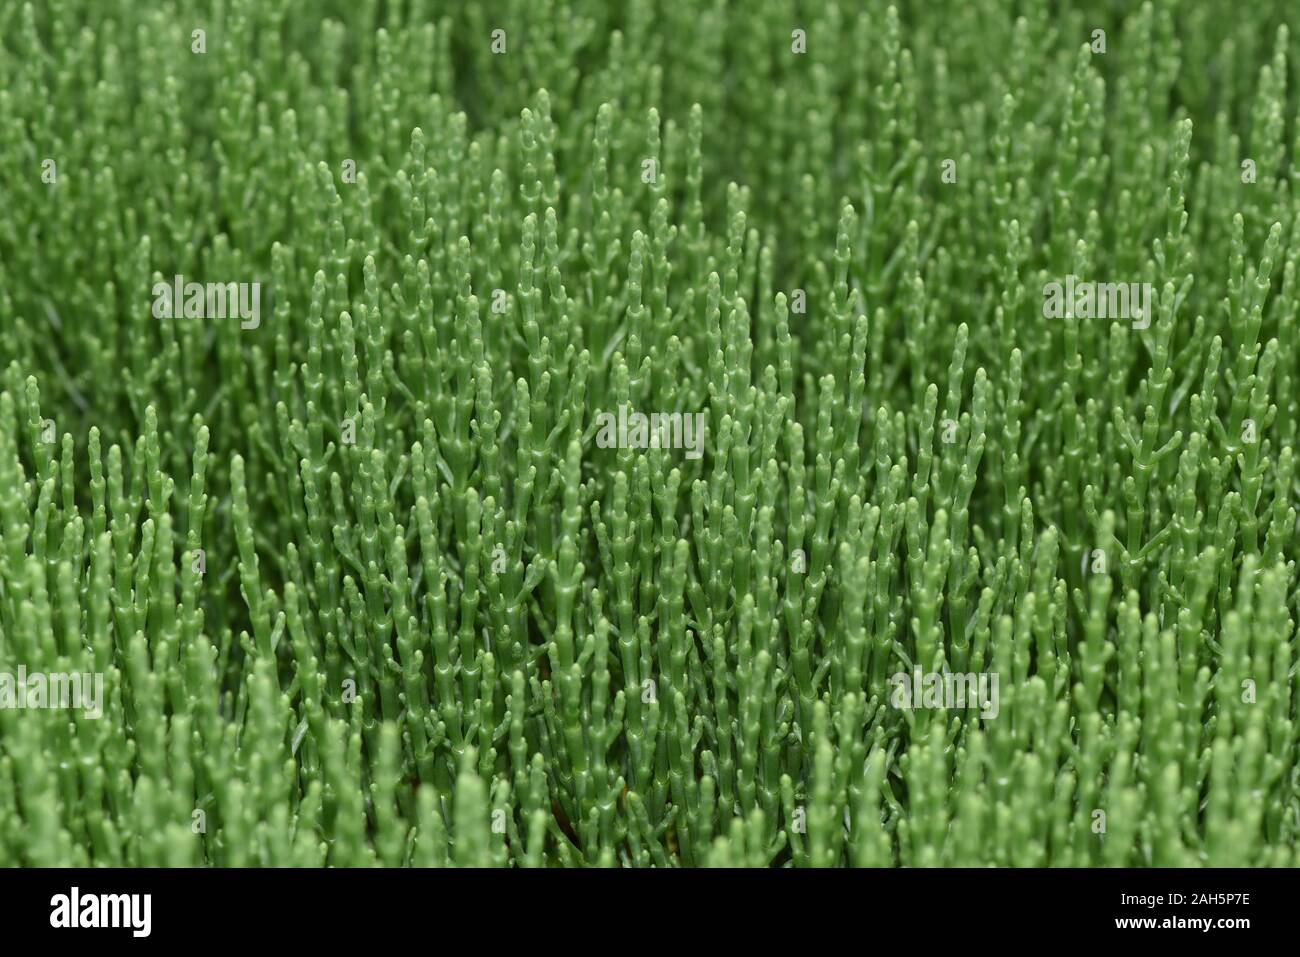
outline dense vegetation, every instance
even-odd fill
[[[607,0],[229,0],[220,3],[48,0],[0,8],[0,672],[103,674],[103,709],[0,706],[0,863],[32,865],[1295,865],[1300,830],[1295,465],[1300,412],[1300,206],[1292,192],[1300,133],[1286,2],[1037,3]],[[1045,289],[1069,279],[1150,287],[1148,315],[1045,314]],[[898,706],[898,675],[996,676],[997,708]],[[701,415],[702,450],[596,438],[602,414]],[[190,281],[257,292],[256,315],[186,294]]]

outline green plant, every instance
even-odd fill
[[[1100,14],[976,2],[873,5],[556,0],[469,4],[345,2],[214,4],[56,1],[0,7],[0,672],[103,674],[103,710],[0,707],[0,863],[32,865],[1294,865],[1300,820],[1296,670],[1297,202],[1290,194],[1297,143],[1285,4],[1186,0]],[[1045,316],[1041,291],[1068,276],[1151,286],[1154,314],[1123,321]],[[598,443],[598,416],[622,410],[704,416],[702,455],[628,439]],[[999,701],[982,710],[898,705],[898,675],[996,675]],[[261,288],[257,322],[157,306],[173,279]]]

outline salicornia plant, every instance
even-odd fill
[[[1300,416],[1300,137],[1288,3],[1191,0],[1073,9],[980,0],[886,4],[605,0],[181,2],[53,0],[0,7],[0,864],[175,866],[1082,866],[1295,865],[1300,837],[1295,462]]]

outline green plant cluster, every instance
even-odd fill
[[[102,673],[105,711],[0,707],[0,865],[1007,866],[1296,865],[1300,825],[1295,460],[1300,415],[1300,197],[1291,196],[1300,144],[1289,2],[1200,0],[1074,5],[968,0],[880,3],[696,0],[225,0],[219,3],[48,0],[0,4],[0,671]],[[1149,321],[1043,316],[1043,288],[1069,276],[1152,287]],[[596,418],[620,410],[704,415],[704,452],[600,445]],[[261,321],[157,314],[156,284],[260,283]],[[1000,708],[896,706],[894,676],[916,672],[997,675]]]

